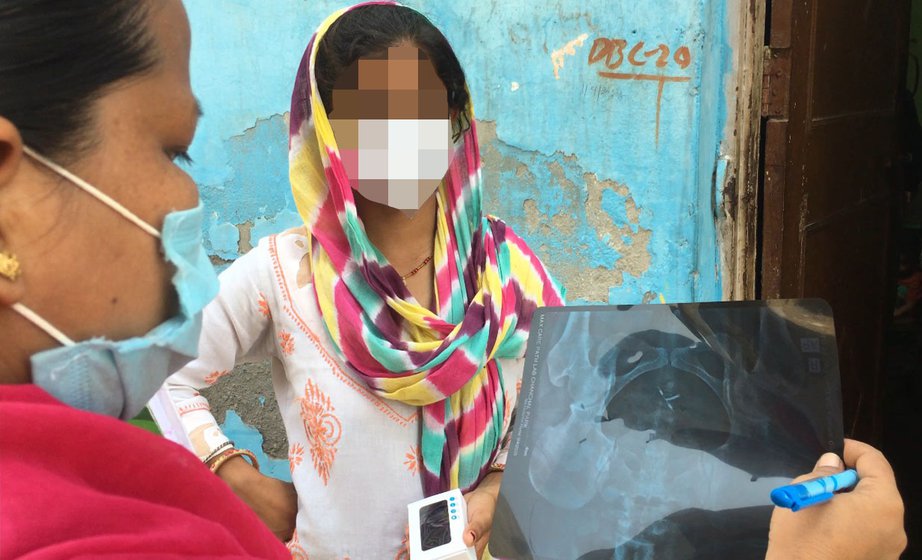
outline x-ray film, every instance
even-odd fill
[[[553,308],[540,310],[533,320],[511,445],[489,547],[495,557],[566,560],[731,559],[764,559],[771,511],[770,490],[809,470],[824,451],[842,452],[843,436],[840,386],[834,324],[830,307],[822,300],[781,300],[773,301],[659,305]]]

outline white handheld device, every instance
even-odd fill
[[[463,531],[467,524],[466,502],[460,490],[455,489],[408,504],[410,560],[477,560],[475,549],[464,544]]]
[[[151,399],[147,405],[152,417],[159,428],[164,437],[172,441],[181,445],[195,454],[193,446],[184,428],[179,415],[169,395],[166,385],[163,385]]]

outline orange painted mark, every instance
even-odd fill
[[[600,37],[595,39],[589,53],[588,64],[592,65],[603,61],[608,70],[616,70],[623,64],[628,43],[625,39]],[[673,54],[668,45],[661,43],[654,49],[644,51],[645,41],[638,41],[628,52],[626,58],[631,65],[638,67],[645,66],[650,59],[656,57],[656,68],[666,68],[670,62],[670,54]],[[676,50],[672,58],[675,63],[682,69],[686,69],[691,63],[691,52],[689,47],[683,45]]]
[[[657,69],[666,69],[669,65],[671,52],[669,46],[661,43],[654,49],[644,51],[644,41],[636,42],[625,57],[624,52],[628,45],[627,40],[615,38],[600,37],[594,40],[588,56],[588,65],[593,65],[603,61],[608,71],[598,71],[599,76],[610,79],[630,81],[653,81],[658,83],[656,106],[655,140],[658,147],[661,117],[662,99],[666,83],[690,82],[691,77],[662,75],[645,73],[640,74],[611,72],[620,68],[626,57],[631,66],[642,67],[655,56]],[[692,56],[689,47],[684,45],[674,51],[672,59],[681,70],[687,69],[691,64]]]
[[[687,46],[682,46],[675,52],[674,59],[677,64],[683,69],[686,69],[691,63],[691,52]]]
[[[656,64],[657,68],[662,68],[666,67],[669,61],[669,57],[670,51],[668,46],[664,44],[660,44],[657,48],[649,51],[644,52],[644,57],[650,58],[659,51],[660,55],[657,59]]]
[[[589,65],[595,64],[605,58],[605,66],[611,70],[617,69],[624,62],[624,50],[627,45],[627,41],[622,39],[612,39],[602,37],[595,39],[589,54]],[[612,56],[618,55],[614,62],[612,62]]]
[[[598,74],[602,77],[614,79],[650,81],[669,82],[687,82],[691,80],[691,77],[666,76],[647,74],[617,73],[600,71]]]
[[[665,76],[646,74],[618,73],[599,71],[599,76],[610,79],[623,80],[653,81],[658,82],[658,86],[656,106],[656,118],[655,133],[656,145],[658,146],[660,126],[662,101],[665,83],[688,82],[692,79],[688,77]]]
[[[639,41],[630,51],[628,56],[628,60],[631,65],[636,66],[643,66],[646,64],[646,60],[641,61],[637,59],[637,55],[641,52],[644,46],[644,41]]]

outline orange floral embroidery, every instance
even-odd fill
[[[260,291],[258,302],[259,311],[263,316],[268,318],[271,314],[266,296]]]
[[[290,469],[292,473],[297,465],[298,467],[303,461],[304,450],[303,446],[299,443],[293,443],[290,448],[288,457],[289,459]]]
[[[300,398],[300,413],[310,448],[310,452],[315,469],[325,485],[328,483],[331,469],[337,450],[336,446],[340,439],[342,432],[341,424],[328,397],[309,379],[305,387],[305,396]]]
[[[287,544],[287,548],[291,554],[292,560],[309,560],[309,557],[305,549],[301,545],[297,533],[295,533],[293,537]]]
[[[278,338],[281,350],[285,355],[291,355],[294,351],[294,338],[292,334],[286,331],[282,331],[278,334]]]
[[[405,454],[405,458],[404,464],[409,472],[415,475],[418,471],[422,462],[422,458],[419,450],[419,446],[411,445],[410,447],[410,451]]]
[[[220,378],[230,373],[230,370],[224,370],[222,371],[214,371],[205,377],[205,382],[209,385],[213,384]]]
[[[393,560],[410,560],[409,545],[409,530],[408,525],[405,528],[405,533],[401,545],[401,546]]]
[[[522,380],[520,379],[519,378],[516,382],[516,393],[517,395],[520,394],[522,385]]]

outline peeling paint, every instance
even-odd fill
[[[289,209],[285,209],[273,216],[261,217],[256,218],[252,230],[252,235],[255,244],[262,238],[303,224],[299,214],[295,211]]]
[[[252,240],[252,221],[248,221],[237,225],[237,227],[239,234],[238,253],[242,255],[253,249]]]
[[[229,180],[217,185],[202,186],[202,198],[211,212],[212,223],[205,233],[206,246],[211,254],[226,260],[232,260],[249,250],[263,237],[302,224],[292,198],[288,176],[287,135],[287,113],[280,113],[264,118],[256,119],[253,125],[221,142],[221,149],[230,161],[233,171]]]
[[[586,213],[590,223],[599,235],[603,236],[612,248],[623,256],[617,268],[636,277],[641,277],[651,266],[651,256],[648,248],[652,231],[638,226],[635,232],[630,225],[619,225],[612,219],[610,213],[606,219],[601,211],[603,194],[614,193],[622,199],[628,223],[639,224],[639,210],[627,187],[611,181],[599,181],[594,174],[586,173],[583,176],[589,193],[586,204]],[[625,239],[631,239],[628,244]]]
[[[207,237],[210,247],[210,252],[222,258],[231,260],[236,259],[239,241],[239,231],[231,223],[213,223],[207,232]]]
[[[612,287],[623,285],[623,273],[619,270],[614,270],[602,267],[596,267],[582,270],[569,281],[568,288],[576,298],[576,303],[605,303],[609,301]]]
[[[538,254],[566,286],[571,300],[582,302],[609,302],[611,287],[623,285],[625,273],[639,278],[649,269],[651,260],[649,249],[651,229],[640,226],[641,212],[627,186],[610,180],[599,180],[595,174],[585,171],[580,165],[579,158],[571,154],[557,153],[550,157],[516,149],[497,138],[495,123],[481,121],[478,128],[484,163],[484,174],[487,184],[503,183],[514,185],[514,189],[486,190],[485,198],[489,211],[505,219],[537,249]],[[617,199],[622,209],[623,221],[603,209],[603,195]],[[514,180],[504,180],[503,176],[512,173]]]
[[[291,482],[291,473],[287,455],[281,458],[268,454],[264,449],[263,443],[266,438],[266,434],[285,434],[281,426],[281,416],[272,419],[278,421],[278,425],[271,423],[264,423],[259,427],[252,425],[241,417],[236,409],[228,409],[226,412],[225,421],[220,424],[222,431],[234,442],[237,447],[250,450],[256,455],[260,471],[264,475],[269,476],[287,482]],[[252,416],[244,409],[239,409],[244,416]]]
[[[576,47],[582,46],[585,41],[589,37],[588,33],[584,33],[570,41],[563,47],[552,52],[551,55],[551,61],[553,65],[555,79],[559,79],[559,71],[565,66],[565,56],[576,56]]]
[[[230,136],[229,139],[242,139],[246,140],[248,135],[255,133],[257,128],[262,124],[271,124],[271,121],[275,119],[281,119],[287,126],[290,122],[290,112],[285,112],[257,118],[255,122],[252,126],[246,128],[240,133]]]

